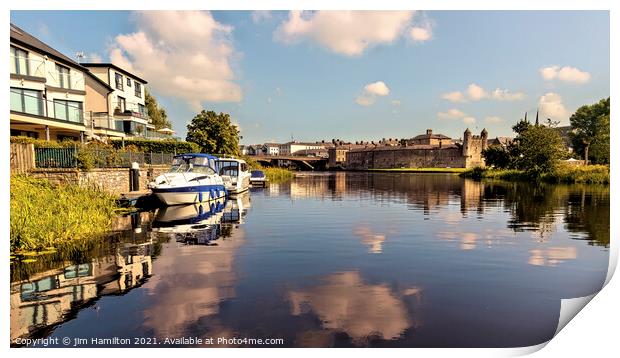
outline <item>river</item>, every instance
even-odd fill
[[[116,220],[109,239],[85,250],[51,255],[32,263],[13,262],[11,269],[11,337],[13,346],[64,346],[63,337],[80,346],[223,346],[346,347],[365,346],[388,347],[510,347],[534,345],[550,339],[556,330],[561,299],[588,295],[600,290],[605,279],[609,255],[609,187],[586,185],[540,185],[491,181],[476,182],[445,174],[336,173],[300,174],[292,181],[255,189],[235,199],[197,206],[174,207],[126,215]]]

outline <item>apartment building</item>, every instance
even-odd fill
[[[307,143],[292,141],[287,143],[279,145],[279,155],[305,155],[320,149],[326,149],[326,143]]]
[[[92,75],[106,84],[113,90],[108,99],[108,114],[112,116],[117,120],[121,121],[122,131],[129,137],[155,137],[159,136],[148,115],[145,103],[145,87],[147,81],[132,73],[120,67],[110,63],[82,63],[81,65],[88,69]],[[101,115],[104,118],[110,118],[105,116]]]
[[[10,28],[10,131],[11,135],[22,135],[49,140],[61,140],[66,139],[85,140],[87,135],[91,134],[86,127],[84,111],[85,101],[85,74],[88,70],[76,62],[47,45],[15,25],[11,23]]]

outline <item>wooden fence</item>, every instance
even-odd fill
[[[10,168],[11,174],[24,174],[30,171],[35,168],[35,153],[33,144],[11,143],[10,146]]]

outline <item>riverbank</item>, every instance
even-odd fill
[[[108,231],[116,209],[114,197],[95,187],[81,187],[75,184],[52,184],[47,180],[18,175],[13,175],[10,181],[10,247],[12,255],[29,255],[35,252],[55,250],[67,245],[78,244],[92,238],[98,237]]]
[[[575,166],[567,165],[560,165],[553,172],[545,173],[534,179],[544,182],[551,183],[570,183],[601,184],[610,184],[610,174],[609,167],[604,165]],[[511,181],[530,181],[534,178],[530,174],[523,170],[511,169],[497,169],[476,167],[467,170],[458,175],[462,177],[474,179],[497,179]]]
[[[468,169],[464,168],[387,168],[385,169],[368,169],[368,171],[375,172],[386,172],[407,173],[454,173],[456,174],[465,172]]]
[[[265,167],[260,169],[264,172],[269,182],[280,182],[293,179],[295,175],[293,171],[284,168],[274,167]]]

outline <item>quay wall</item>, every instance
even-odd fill
[[[53,183],[74,184],[85,186],[95,186],[112,194],[117,195],[129,192],[130,184],[130,169],[126,168],[97,168],[86,171],[75,169],[53,168],[38,168],[31,171],[30,175],[37,178],[43,178],[48,180]],[[147,167],[140,168],[140,190],[147,190],[147,184],[163,173],[169,171],[169,166],[165,165],[155,165]]]

